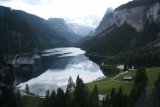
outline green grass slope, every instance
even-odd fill
[[[35,96],[22,96],[21,102],[22,106],[23,107],[43,107],[44,98],[42,98]]]
[[[133,76],[133,78],[136,72],[126,72],[124,73],[117,75],[119,76],[111,77],[107,77],[101,80],[90,83],[87,84],[89,91],[91,92],[96,84],[97,84],[98,88],[99,94],[108,95],[110,94],[111,90],[114,87],[117,91],[120,86],[121,86],[126,94],[129,94],[132,88],[133,81],[129,82],[123,81],[123,76]],[[148,94],[150,94],[153,87],[154,87],[154,83],[157,78],[158,73],[160,73],[160,67],[156,67],[152,68],[147,68],[146,70],[148,78],[147,93]]]

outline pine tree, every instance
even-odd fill
[[[17,99],[17,103],[18,107],[22,106],[21,105],[21,94],[19,88],[18,89],[16,99]]]
[[[153,90],[152,89],[152,93],[149,99],[149,107],[160,107],[160,74],[159,74],[155,83],[155,86]]]
[[[99,107],[100,106],[99,103],[98,90],[97,85],[95,85],[94,89],[90,96],[89,101],[89,106],[92,107]]]
[[[4,87],[3,89],[2,96],[1,94],[2,99],[0,103],[0,107],[17,107],[16,96],[15,96],[13,91],[13,87],[8,87],[10,88]],[[1,99],[1,98],[0,97],[0,99]]]
[[[51,107],[50,92],[49,90],[46,91],[45,102],[45,106],[47,107]]]
[[[147,107],[147,103],[146,105],[147,101],[147,96],[145,92],[143,93],[142,93],[140,97],[139,97],[137,102],[136,103],[134,107]]]
[[[30,85],[26,84],[25,89],[26,93],[29,94],[30,90],[29,91],[29,86]]]
[[[98,107],[100,105],[98,104],[99,102],[98,92],[98,88],[97,85],[95,85],[92,95],[95,101],[95,103]]]
[[[155,89],[159,97],[160,95],[160,74],[159,74],[155,83]]]
[[[4,60],[2,54],[0,52],[0,66],[4,64]]]
[[[124,106],[122,107],[128,107],[128,102],[129,104],[128,100],[129,102],[127,94],[124,94],[124,100],[123,98]]]
[[[127,71],[128,69],[126,64],[125,63],[123,71]]]
[[[51,94],[50,98],[52,107],[56,107],[56,92],[53,90],[51,93]]]
[[[66,92],[70,92],[75,86],[75,85],[71,76],[69,78],[67,87]]]
[[[49,98],[50,98],[50,91],[48,89],[46,92],[46,96],[44,97]]]
[[[70,91],[66,91],[65,96],[65,103],[66,107],[70,107],[71,106],[72,98],[72,94],[71,96]]]
[[[148,80],[147,74],[146,73],[146,69],[142,67],[140,67],[137,71],[135,77],[133,85],[130,96],[130,107],[133,107],[136,103],[141,95],[146,92],[146,88]]]
[[[114,102],[117,102],[116,93],[115,89],[113,88],[112,88],[110,97],[110,101],[109,104],[110,102],[109,107],[117,107],[117,104]]]
[[[117,93],[117,99],[116,97],[117,101],[117,107],[124,107],[125,104],[124,99],[124,94],[122,88],[120,87]]]
[[[13,70],[11,67],[7,66],[2,66],[4,67],[0,68],[1,75],[2,73],[3,75],[4,76],[0,75],[0,79],[2,80],[4,84],[12,86],[14,81]]]
[[[56,106],[59,107],[65,107],[65,94],[63,90],[64,89],[59,88],[57,89],[56,102]]]
[[[88,96],[88,92],[87,88],[86,88],[84,83],[83,82],[81,78],[80,79],[78,75],[76,82],[76,86],[74,91],[74,95],[75,99],[80,106],[82,107],[86,107],[87,105]]]
[[[77,102],[75,98],[74,97],[71,103],[70,107],[81,107],[79,103]]]
[[[110,97],[108,95],[103,99],[102,103],[102,107],[110,107],[111,105]]]

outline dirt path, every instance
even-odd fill
[[[126,74],[124,73],[128,73],[128,71],[124,71],[126,72],[123,72],[117,75],[110,79],[113,80],[114,80],[121,75]]]

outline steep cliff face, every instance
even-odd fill
[[[154,4],[149,6],[145,6],[135,7],[128,9],[128,8],[120,10],[116,10],[105,14],[105,15],[100,24],[97,28],[95,34],[96,35],[97,35],[106,30],[109,29],[114,26],[120,27],[121,26],[125,23],[126,23],[138,31],[138,32],[143,30],[145,22],[147,21],[145,20],[149,20],[150,23],[155,22],[160,22],[160,3],[156,3]]]
[[[154,22],[160,22],[160,3],[156,3],[156,4],[151,5],[153,6],[147,7],[149,8],[146,13],[146,15],[147,19],[151,22],[149,23]]]
[[[141,47],[144,47],[159,40],[160,36],[159,37],[160,31],[159,32],[160,26],[160,3],[158,2],[145,5],[140,4],[140,7],[139,4],[139,0],[138,1],[128,7],[128,5],[129,4],[125,4],[117,9],[113,11],[107,11],[100,24],[96,29],[94,33],[95,36],[88,40],[82,43],[81,47],[86,50],[90,53],[96,54],[109,55],[114,55],[132,50],[134,50]],[[133,8],[129,8],[129,7],[131,7]]]

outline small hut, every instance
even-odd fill
[[[123,79],[125,81],[132,81],[133,79],[133,77],[131,76],[124,76]]]

